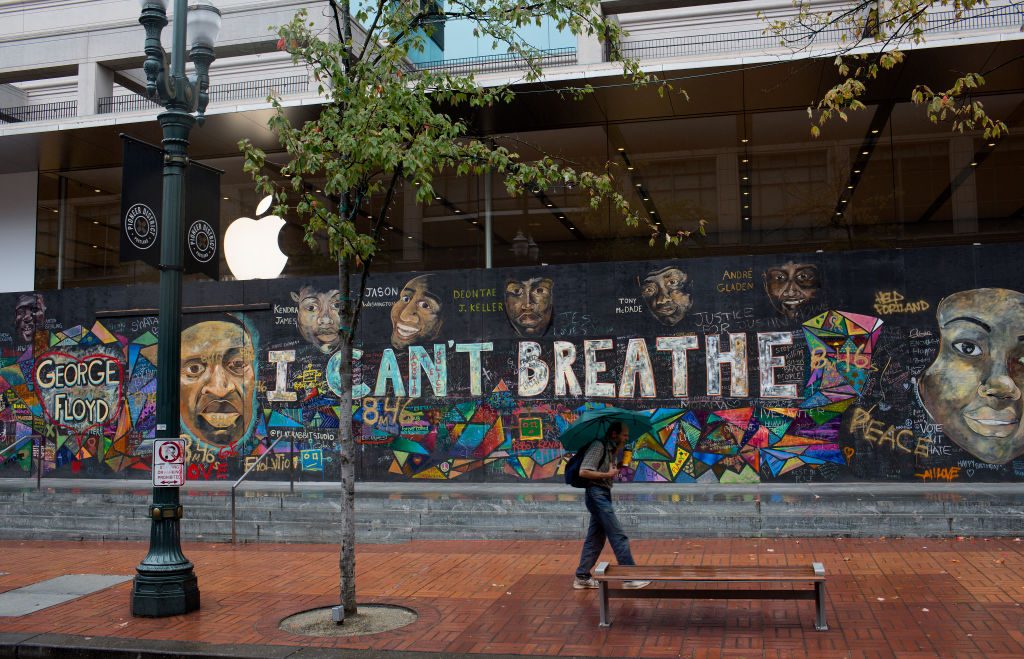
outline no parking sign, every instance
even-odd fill
[[[152,474],[154,487],[176,487],[183,486],[185,482],[185,452],[184,439],[158,439],[154,441],[153,466]]]

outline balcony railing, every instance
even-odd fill
[[[792,29],[783,34],[767,34],[762,30],[741,31],[644,40],[628,41],[622,45],[622,56],[643,60],[691,56],[740,51],[756,51],[783,48],[798,50],[817,44],[837,44],[845,39],[847,43],[856,42],[856,37],[847,28],[835,27],[818,32],[805,29]],[[1005,6],[976,9],[958,16],[952,11],[936,12],[928,16],[925,34],[936,33],[964,32],[1010,28],[1019,28],[1024,22],[1024,12],[1017,6]]]
[[[77,101],[73,100],[42,104],[16,107],[0,108],[0,124],[9,124],[34,121],[59,119],[77,116]]]
[[[282,96],[305,93],[309,90],[309,80],[307,76],[295,76],[243,82],[214,85],[210,87],[210,102],[215,103],[251,99],[264,99],[273,92]],[[120,113],[161,108],[158,104],[138,94],[130,94],[99,98],[99,113]]]
[[[522,70],[526,64],[525,58],[513,53],[429,61],[416,63],[415,67],[420,70],[438,71],[442,70],[455,74],[462,74],[486,72],[506,72]],[[571,65],[576,63],[576,49],[572,47],[561,48],[539,51],[538,62],[545,67]]]

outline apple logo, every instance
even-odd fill
[[[270,208],[273,197],[269,195],[260,201],[256,209],[257,220],[242,216],[230,224],[225,233],[224,242],[225,257],[230,270],[237,280],[269,279],[278,277],[283,270],[288,258],[280,249],[278,243],[278,233],[285,224],[284,220],[274,215],[258,218]]]

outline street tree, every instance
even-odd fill
[[[316,118],[297,125],[290,120],[277,96],[270,98],[274,112],[267,125],[275,132],[284,151],[269,162],[266,153],[246,139],[238,144],[258,191],[274,195],[276,214],[298,216],[305,225],[305,240],[315,251],[325,247],[338,266],[338,289],[341,295],[340,394],[338,441],[342,487],[340,569],[340,600],[347,616],[355,613],[354,441],[352,431],[352,349],[367,279],[398,189],[413,184],[418,204],[433,201],[435,178],[442,174],[501,176],[510,195],[557,186],[574,187],[595,209],[606,205],[628,225],[649,227],[652,243],[680,244],[695,235],[685,227],[670,232],[633,208],[616,183],[614,167],[608,163],[602,172],[587,171],[550,155],[527,159],[492,136],[479,134],[465,117],[471,111],[512,102],[517,95],[513,84],[480,85],[474,75],[414,66],[409,57],[424,50],[432,32],[451,20],[467,21],[478,39],[517,58],[522,67],[519,82],[535,82],[543,78],[543,52],[523,39],[522,29],[548,21],[565,34],[597,36],[616,54],[622,34],[618,24],[603,17],[597,0],[367,0],[328,0],[324,5],[327,28],[301,9],[290,23],[276,28],[279,48],[291,54],[293,62],[307,66],[324,101]],[[623,75],[635,85],[657,84],[661,93],[673,93],[671,87],[644,74],[635,60],[620,59]],[[592,91],[586,86],[573,90],[576,97]]]
[[[1015,10],[1024,21],[1024,2],[1015,0],[1005,3],[982,0],[851,0],[837,6],[804,0],[793,0],[794,10],[781,18],[769,18],[763,12],[758,13],[767,23],[766,31],[778,37],[782,46],[814,56],[832,58],[839,80],[807,108],[811,134],[817,138],[825,125],[836,118],[846,122],[850,113],[866,108],[863,100],[871,85],[883,72],[895,69],[905,62],[907,49],[925,44],[935,12],[943,12],[942,27],[947,30],[1009,10]],[[1005,122],[989,115],[978,95],[985,84],[985,76],[1004,64],[994,64],[990,71],[961,71],[940,82],[939,88],[920,80],[914,87],[909,100],[920,106],[933,123],[946,123],[956,132],[979,131],[985,139],[994,140],[1007,135],[1008,128]]]

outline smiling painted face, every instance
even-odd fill
[[[551,322],[553,306],[553,281],[545,277],[536,277],[524,280],[512,279],[507,280],[505,290],[505,312],[513,327],[520,336],[542,336],[547,330]]]
[[[1022,389],[1024,385],[1024,294],[1006,289],[975,289],[954,294],[943,300],[938,307],[937,316],[941,337],[941,344],[935,360],[921,376],[919,387],[920,396],[928,413],[942,426],[946,436],[972,455],[985,462],[1001,465],[1024,453],[1024,435]]]
[[[391,310],[392,331],[391,342],[393,347],[400,349],[419,342],[432,340],[438,336],[443,325],[441,301],[431,289],[432,279],[430,275],[421,275],[412,279],[404,286]]]
[[[648,307],[657,320],[666,326],[674,326],[680,322],[692,305],[692,299],[689,290],[689,281],[687,273],[676,267],[669,267],[648,273],[640,283],[641,293]]]
[[[224,321],[208,321],[199,323],[183,331],[181,337],[180,418],[188,430],[197,438],[215,445],[227,446],[244,437],[252,419],[253,397],[255,389],[254,350],[251,337],[242,326]]]
[[[764,274],[764,282],[767,293],[775,309],[791,320],[798,320],[802,314],[803,308],[817,297],[821,285],[817,266],[813,264],[788,262],[779,266],[768,268]]]

